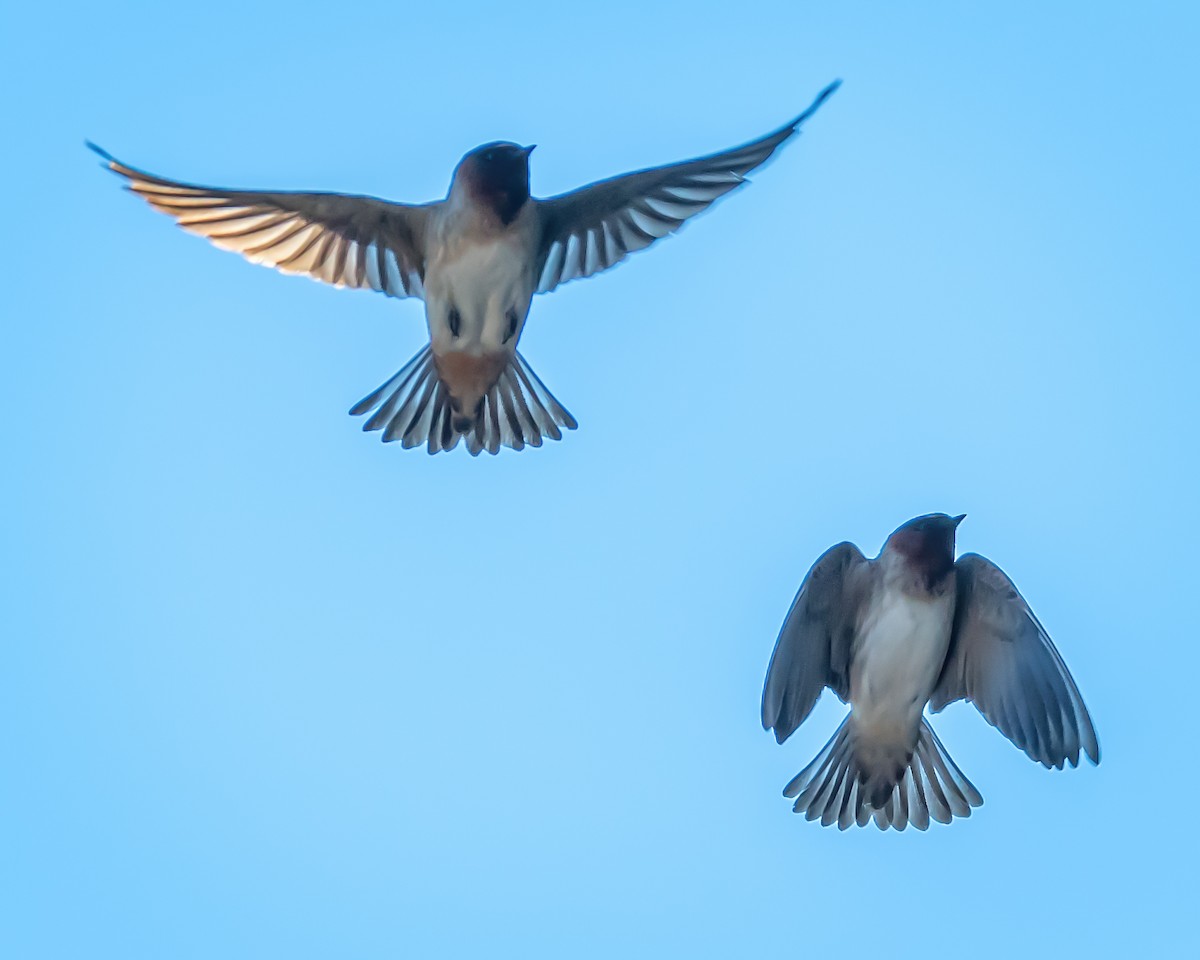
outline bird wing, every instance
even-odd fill
[[[852,641],[861,606],[867,595],[873,568],[854,544],[845,542],[831,548],[817,560],[802,584],[782,627],[769,666],[762,699],[762,721],[764,729],[774,729],[777,741],[781,743],[807,718],[825,686],[829,687],[844,701],[849,697],[849,665]]]
[[[685,221],[708,208],[714,201],[746,182],[745,176],[772,156],[841,84],[837,80],[824,89],[809,108],[788,124],[752,143],[709,156],[614,177],[553,198],[536,201],[543,229],[537,265],[538,293],[549,292],[565,281],[592,276],[617,264],[633,253],[678,230]]]
[[[1095,763],[1099,762],[1099,747],[1092,721],[1079,691],[1058,651],[1022,596],[1001,569],[980,555],[966,554],[956,562],[957,598],[951,645],[929,707],[935,712],[959,698],[973,702],[986,719],[1032,759],[1048,767],[1062,768],[1064,761],[1077,766],[1081,749]]]
[[[270,266],[289,274],[303,274],[336,286],[373,289],[395,297],[423,297],[425,224],[432,205],[397,204],[371,197],[329,193],[232,190],[188,184],[159,177],[125,165],[95,145],[88,145],[105,160],[107,167],[127,181],[127,187],[159,211],[170,214],[183,229],[209,239],[217,247],[239,253],[252,262]]]

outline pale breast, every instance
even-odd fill
[[[851,669],[851,699],[857,723],[862,726],[907,728],[916,724],[938,678],[948,650],[952,623],[954,595],[949,591],[938,597],[916,597],[896,589],[884,588],[870,603],[862,626]]]
[[[451,231],[432,246],[426,268],[426,312],[434,353],[457,350],[473,353],[502,350],[511,353],[519,339],[529,308],[534,288],[532,246],[527,230],[515,228],[501,232]]]

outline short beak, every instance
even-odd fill
[[[527,157],[536,149],[536,144],[523,147],[523,151]]]
[[[952,522],[955,528],[966,518],[966,514],[962,514],[952,518]]]

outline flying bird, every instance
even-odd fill
[[[544,437],[561,439],[561,428],[576,429],[576,420],[553,396],[517,350],[534,294],[550,292],[565,282],[601,273],[665,236],[745,182],[747,174],[767,161],[839,86],[836,81],[824,89],[809,108],[785,126],[751,143],[709,156],[623,175],[544,200],[530,196],[529,155],[534,148],[509,142],[489,142],[467,153],[455,168],[446,199],[415,205],[347,194],[222,189],[174,181],[130,167],[89,143],[130,189],[187,230],[255,262],[343,287],[372,289],[397,298],[412,297],[424,300],[430,343],[394,375],[350,410],[351,415],[371,414],[363,427],[407,448],[426,444],[430,453],[452,450],[463,437],[470,454],[541,445]]]
[[[853,543],[841,543],[829,549],[809,571],[784,622],[768,668],[762,702],[762,723],[782,744],[808,716],[826,686],[852,709],[818,756],[785,787],[784,796],[795,799],[794,811],[841,829],[873,820],[880,829],[928,828],[930,817],[945,824],[983,803],[981,795],[952,760],[923,714],[926,705],[935,713],[956,700],[972,701],[985,719],[1034,760],[1049,768],[1078,765],[1081,750],[1096,765],[1101,756],[1094,726],[1076,684],[1046,632],[1010,579],[996,564],[974,553],[954,559],[956,529],[964,517],[933,514],[912,519],[891,534],[878,557],[868,561]]]

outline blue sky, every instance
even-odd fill
[[[11,461],[3,473],[0,954],[13,957],[743,956],[867,950],[905,958],[961,944],[975,957],[1118,956],[1194,943],[1194,734],[1197,355],[1197,13],[1191,4],[773,4],[609,5],[205,4],[12,7],[0,43],[7,132],[3,407]],[[423,344],[421,305],[280,276],[191,238],[120,190],[81,145],[87,136],[129,162],[174,177],[234,186],[333,189],[415,200],[441,197],[459,155],[489,138],[534,142],[534,193],[546,195],[622,171],[732,146],[778,126],[836,76],[845,86],[751,187],[619,270],[536,299],[521,349],[581,425],[559,445],[493,458],[406,452],[362,434],[345,412]],[[851,538],[871,554],[903,519],[930,511],[967,512],[959,547],[992,557],[1012,575],[1057,642],[1097,721],[1103,765],[1053,774],[1031,763],[964,704],[947,709],[934,726],[987,801],[969,820],[923,834],[825,831],[794,816],[779,791],[830,736],[844,709],[829,696],[783,748],[758,727],[758,692],[776,633],[804,571],[829,544]]]

